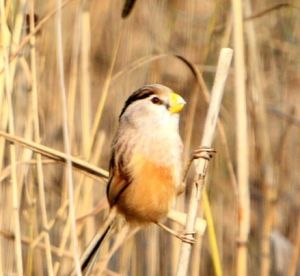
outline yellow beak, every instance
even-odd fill
[[[184,99],[179,95],[173,92],[171,94],[170,92],[169,99],[170,104],[169,111],[172,113],[179,113],[183,108],[186,103]]]

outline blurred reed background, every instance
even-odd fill
[[[196,238],[188,275],[295,275],[299,264],[300,238],[300,132],[299,95],[300,77],[300,2],[296,0],[288,2],[266,0],[262,1],[223,1],[137,0],[131,14],[125,19],[121,17],[124,0],[67,0],[63,1],[21,0],[1,0],[0,74],[0,130],[64,152],[61,91],[64,83],[67,100],[67,116],[71,154],[102,168],[108,169],[111,139],[117,125],[119,112],[127,96],[145,83],[162,83],[181,93],[188,103],[181,117],[181,132],[185,145],[184,157],[187,162],[191,153],[200,143],[207,106],[204,94],[212,87],[220,47],[232,47],[235,51],[235,61],[227,83],[221,114],[221,126],[215,140],[216,157],[211,161],[207,185],[207,192],[212,212],[218,248],[217,252],[211,246],[208,232]],[[59,162],[51,160],[17,144],[10,144],[0,136],[0,275],[68,275],[73,265],[72,226],[68,209],[69,198],[66,167]],[[95,276],[103,270],[104,275],[175,275],[181,242],[163,232],[154,225],[145,228],[124,242],[120,249],[111,257],[108,245],[103,249],[102,261],[95,268]],[[81,252],[101,224],[106,213],[105,180],[88,176],[79,170],[73,170],[74,195],[76,210],[78,244]],[[246,92],[246,114],[238,114],[239,104],[235,99]],[[186,194],[178,198],[176,209],[186,211],[189,187]],[[221,257],[221,272],[214,268],[212,257],[216,253]],[[191,69],[191,65],[202,74],[205,84],[197,81]],[[241,132],[246,134],[245,144],[236,142]],[[239,169],[245,172],[243,176],[245,187],[240,187]],[[183,232],[183,226],[166,221],[168,225]],[[247,124],[239,124],[239,116],[247,120]],[[247,230],[248,217],[250,213],[250,226],[249,237]],[[185,62],[174,53],[190,61],[190,66]],[[191,171],[188,183],[192,181],[193,175]],[[203,208],[199,208],[199,216],[203,214]],[[64,7],[58,13],[57,5]],[[243,253],[247,262],[241,262]]]

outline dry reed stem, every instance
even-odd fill
[[[151,55],[142,57],[138,59],[131,63],[123,69],[122,69],[116,73],[112,76],[111,81],[113,83],[126,74],[128,74],[146,64],[162,58],[170,56],[170,54],[159,54],[157,55]]]
[[[48,21],[57,13],[59,9],[62,9],[68,4],[72,1],[75,1],[73,0],[67,0],[63,1],[61,6],[50,11],[45,17],[41,19],[34,29],[34,30],[24,37],[20,43],[21,44],[18,43],[14,44],[14,48],[12,53],[9,58],[9,61],[10,63],[14,61],[18,56],[24,47],[25,46],[29,43],[30,39],[30,37],[34,35],[41,29],[44,24]],[[4,70],[4,66],[2,69],[0,66],[0,76],[3,72]],[[22,28],[22,24],[20,24],[20,31]],[[25,1],[26,0],[22,0],[24,4]]]
[[[14,24],[13,26],[11,36],[8,30],[8,26],[1,24],[5,30],[5,40],[4,38],[6,48],[3,56],[7,60],[7,64],[3,64],[4,75],[3,77],[7,85],[6,90],[9,85],[9,100],[7,95],[7,102],[3,101],[4,106],[2,110],[3,112],[1,116],[3,129],[10,128],[11,121],[14,120],[12,101],[13,88],[15,80],[15,76],[17,60],[9,64],[9,52],[14,50],[19,43],[21,38],[23,23],[24,10],[26,2],[25,0],[21,0],[15,10],[16,11]],[[18,206],[18,210],[14,210],[17,216],[19,217],[20,200],[22,188],[22,182],[18,182],[18,177],[16,174],[16,169],[15,165],[16,159],[16,151],[14,146],[9,146],[11,147],[10,151],[11,159],[14,160],[11,164],[12,172],[11,176],[13,182],[12,189],[15,194],[15,200],[13,200],[13,206]],[[23,271],[23,266],[21,242],[20,243],[21,234],[20,217],[18,220],[15,218],[16,227],[15,231],[19,231],[20,238],[16,236],[15,248],[18,252],[19,258],[16,258],[15,262],[17,267],[17,272]],[[4,151],[5,143],[1,141],[1,147],[0,151]],[[7,20],[6,16],[3,16],[3,20]],[[15,122],[13,122],[12,124],[14,129]],[[20,187],[18,187],[18,183],[21,183]],[[5,52],[7,49],[7,58]],[[0,165],[2,168],[2,159]],[[6,69],[9,74],[5,73]],[[6,155],[0,155],[4,157]],[[10,129],[9,132],[12,133]]]
[[[232,0],[233,12],[233,32],[235,55],[234,53],[235,87],[235,101],[236,123],[236,134],[237,170],[239,193],[239,210],[238,219],[239,231],[237,243],[237,268],[236,272],[238,276],[242,276],[247,275],[247,246],[250,223],[250,200],[248,179],[249,177],[248,150],[247,116],[246,105],[246,90],[245,83],[246,79],[245,68],[244,42],[243,33],[243,17],[242,0]]]
[[[65,158],[63,159],[67,160]],[[65,157],[67,156],[63,156]],[[105,173],[106,173],[106,172],[105,171]]]
[[[77,9],[74,21],[73,37],[72,50],[70,65],[70,69],[68,87],[68,121],[70,137],[70,141],[72,141],[73,143],[74,137],[74,128],[75,124],[74,117],[76,108],[75,104],[77,88],[78,76],[79,57],[80,43],[80,29],[80,18],[81,14],[82,4],[80,4]]]
[[[89,160],[91,156],[92,152],[92,148],[95,141],[96,136],[102,115],[103,110],[108,92],[109,85],[111,81],[111,77],[119,47],[121,38],[122,28],[121,29],[118,38],[113,51],[113,56],[109,69],[108,73],[106,77],[103,89],[101,96],[100,102],[98,106],[93,124],[91,138],[90,136],[89,143],[87,146],[87,159]],[[77,196],[75,196],[75,202],[77,203],[78,201],[84,178],[82,176],[81,178],[78,185],[76,189]],[[65,234],[66,235],[68,231],[68,223],[65,230],[64,228]],[[62,247],[64,243],[65,239],[64,238],[62,241]]]
[[[199,276],[201,267],[202,260],[201,255],[202,257],[202,250],[201,250],[203,243],[203,234],[198,234],[197,232],[195,239],[195,243],[193,249],[193,254],[192,256],[193,260],[198,260],[195,262],[191,262],[191,266],[190,271],[191,276]],[[204,217],[203,216],[203,202],[204,201],[200,202],[200,206],[198,212],[198,216]]]
[[[99,164],[100,162],[101,157],[103,149],[103,148],[106,144],[107,135],[106,135],[105,131],[101,130],[100,129],[99,135],[98,133],[97,138],[95,142],[95,146],[93,147],[93,151],[90,157],[90,162],[94,164]]]
[[[13,218],[14,224],[15,243],[15,261],[17,268],[17,272],[19,275],[23,275],[23,265],[22,254],[21,235],[20,220],[19,211],[19,193],[18,188],[16,166],[15,167],[16,159],[16,151],[15,146],[12,142],[9,146],[11,167],[12,171],[11,175],[12,197]],[[14,118],[12,100],[11,96],[12,92],[12,76],[10,70],[8,58],[8,48],[3,49],[4,78],[5,86],[6,98],[8,109],[8,128],[10,133],[14,135]],[[0,1],[1,23],[1,41],[7,41],[5,28],[6,24],[6,18],[5,14],[4,1],[2,0]]]
[[[257,139],[257,150],[260,156],[260,163],[259,165],[262,177],[261,181],[264,188],[263,198],[264,196],[263,218],[261,230],[261,276],[269,275],[271,258],[271,244],[270,237],[272,229],[274,212],[275,210],[274,198],[276,194],[276,187],[274,171],[274,164],[271,149],[271,141],[269,135],[269,125],[267,119],[266,108],[263,90],[264,85],[263,82],[262,66],[260,62],[259,52],[257,48],[257,40],[253,23],[252,21],[245,24],[245,28],[248,41],[250,73],[252,87],[251,92],[254,109],[255,121],[256,125],[255,128],[255,132]],[[249,0],[245,2],[247,13],[252,14],[252,8]]]
[[[129,239],[131,240],[127,240],[127,241],[121,249],[120,255],[119,267],[119,271],[120,275],[127,275],[129,274],[130,266],[130,259],[132,258],[132,254],[128,254],[128,252],[132,252],[133,251],[133,247],[135,243],[135,239]],[[99,265],[101,265],[100,262]]]
[[[33,142],[27,141],[26,140],[0,131],[0,136],[4,137],[9,141],[18,143],[44,155],[54,160],[64,163],[66,163],[67,155],[63,153],[44,146],[38,144]],[[71,157],[71,161],[74,167],[88,173],[93,176],[99,177],[102,179],[108,177],[108,172],[102,169],[92,165],[84,161],[77,158]],[[61,242],[59,247],[62,254],[66,245],[69,236],[70,226],[70,221],[68,217],[67,223],[63,231]],[[75,197],[75,202],[77,202],[79,198],[80,192],[80,188],[79,190],[77,186]],[[54,266],[54,274],[57,275],[60,263],[56,263]]]
[[[145,260],[148,265],[149,263],[148,275],[150,276],[154,276],[158,275],[159,271],[158,273],[159,255],[156,253],[160,251],[159,250],[160,243],[159,242],[159,234],[160,236],[159,229],[156,227],[150,227],[146,230],[147,240],[147,246],[145,252]],[[123,260],[129,256],[124,256],[125,254],[122,255],[123,259],[119,262],[123,261],[123,266],[125,262],[126,261]],[[127,250],[126,245],[125,245],[123,250]]]
[[[93,209],[86,213],[81,216],[79,216],[76,220],[78,224],[82,223],[83,221],[91,216],[94,216],[107,209],[108,209],[108,203],[106,198],[104,197],[98,201],[98,203]]]
[[[199,87],[193,87],[191,96],[190,101],[188,113],[186,117],[186,122],[184,132],[184,139],[185,143],[184,146],[183,163],[186,164],[190,157],[190,152],[191,148],[192,138],[194,124],[196,112],[198,104],[199,95],[198,91]]]
[[[91,151],[94,142],[96,137],[102,116],[104,108],[108,94],[109,88],[112,78],[113,71],[117,58],[118,51],[120,46],[124,23],[122,20],[122,24],[118,34],[117,40],[114,46],[112,54],[112,58],[102,89],[101,96],[96,112],[94,121],[92,127],[92,132],[90,141],[89,146],[90,150],[88,151]]]
[[[73,191],[74,187],[72,170],[71,151],[68,126],[68,117],[66,93],[64,74],[64,63],[62,43],[62,13],[61,15],[62,5],[61,0],[56,0],[57,10],[56,19],[57,51],[57,57],[59,77],[61,100],[63,120],[62,124],[63,130],[64,146],[67,158],[66,161],[67,166],[66,170],[66,174],[68,187],[69,209],[69,215],[71,223],[71,241],[73,249],[73,255],[75,266],[76,275],[80,276],[81,274],[77,236],[76,229],[76,220],[74,200],[74,196]]]
[[[0,175],[0,182],[4,181],[7,178],[11,175],[11,167],[12,166],[8,165],[2,171]],[[30,166],[35,166],[37,163],[38,162],[34,159],[27,160],[27,159],[25,160],[16,162],[16,166],[23,166],[21,165]],[[56,161],[51,159],[43,159],[42,162],[43,165],[51,165],[56,164]],[[96,177],[90,174],[88,174],[86,175],[96,180],[99,180],[99,177]],[[82,173],[86,173],[85,171],[81,170]],[[32,152],[30,149],[29,151],[32,153]],[[23,159],[25,159],[24,157]]]
[[[15,50],[17,46],[20,42],[22,31],[24,15],[24,11],[26,2],[26,0],[20,0],[14,25],[12,32],[11,43],[10,41],[11,50],[9,51],[15,51]],[[10,75],[11,81],[14,80],[16,68],[17,60],[13,60],[11,63],[9,59],[10,65]]]
[[[1,230],[0,231],[0,235],[8,239],[15,240],[15,237],[13,233],[7,231]],[[27,245],[32,246],[32,241],[31,237],[28,237],[23,235],[21,239],[22,243]],[[47,247],[46,244],[42,243],[37,243],[33,246],[35,246],[39,249],[42,249],[43,251],[47,250],[46,247]],[[51,252],[55,255],[60,256],[59,253],[59,248],[58,248],[55,246],[51,245]],[[68,251],[62,253],[63,257],[70,258],[72,258],[73,257],[71,252],[66,252]]]
[[[66,201],[62,203],[60,207],[56,212],[56,213],[52,219],[48,222],[48,229],[52,229],[54,226],[56,222],[57,224],[57,220],[62,218],[68,207],[68,202],[66,199]]]
[[[291,7],[296,9],[300,9],[300,7],[292,4],[293,3],[285,2],[281,2],[283,3],[278,3],[253,14],[250,15],[245,17],[243,20],[245,21],[249,21],[254,19],[259,18],[268,14],[271,14],[269,13],[283,8],[287,8]]]
[[[203,200],[204,212],[208,227],[208,233],[211,250],[211,252],[213,263],[215,274],[217,276],[222,276],[223,272],[220,257],[216,236],[215,229],[210,206],[209,200],[206,189],[204,187],[203,194]]]
[[[211,100],[206,118],[201,146],[206,147],[211,147],[221,103],[226,79],[228,74],[232,56],[232,50],[227,48],[223,48],[220,53],[218,65],[215,80],[212,91]],[[201,191],[203,187],[208,163],[208,159],[204,157],[205,158],[200,158],[195,166],[197,175],[193,184],[192,189],[185,231],[188,234],[193,233],[198,210],[198,205],[201,195]],[[191,252],[191,244],[183,242],[180,254],[177,271],[177,276],[182,276],[187,275],[190,254]]]
[[[3,43],[3,58],[6,54],[5,52],[7,49],[7,55],[9,55],[9,50],[14,51],[19,43],[21,37],[23,22],[23,13],[25,5],[25,0],[21,0],[18,7],[15,21],[13,29],[11,34],[8,26],[5,21],[7,20],[5,12],[2,17],[4,21],[1,25],[1,32],[3,32],[3,35],[1,35],[1,40]],[[0,101],[4,103],[1,109],[2,112],[1,117],[1,124],[3,129],[7,128],[9,112],[8,107],[5,101]],[[4,92],[5,83],[4,85],[5,79],[5,74],[3,75],[4,69],[5,71],[4,58],[0,63],[0,98],[4,96]],[[16,64],[15,60],[9,67],[10,78],[9,82],[10,82],[12,87],[15,74]],[[2,139],[0,142],[0,152],[4,151],[4,142]],[[2,157],[0,163],[0,170],[2,167]],[[1,156],[5,156],[1,154]]]
[[[1,57],[4,57],[7,50],[9,46],[10,33],[6,24],[5,20],[6,16],[2,16],[2,12],[3,14],[5,12],[3,4],[3,1],[1,1],[0,12],[0,18],[2,18],[0,25],[1,25],[1,37],[0,42],[1,40],[0,55],[0,68],[4,68],[5,60]],[[4,129],[6,125],[6,120],[3,121],[3,116],[8,112],[4,112],[7,107],[6,105],[5,96],[5,79],[4,74],[0,74],[0,129]],[[3,164],[5,156],[5,140],[2,138],[0,138],[0,171],[2,171]],[[4,272],[2,262],[3,259],[2,254],[2,250],[0,250],[0,275],[4,275]],[[2,217],[0,221],[1,228],[4,223],[4,219],[2,215]],[[1,193],[5,192],[4,187],[1,185],[0,190]],[[2,239],[0,239],[1,247],[2,249]],[[0,178],[0,183],[1,183],[1,179]]]
[[[66,246],[69,236],[70,229],[71,225],[70,215],[69,214],[66,220],[66,223],[63,229],[61,236],[61,240],[59,246],[59,257],[61,257],[62,256]],[[54,264],[54,275],[59,275],[58,273],[62,263],[60,258],[60,260]],[[74,254],[73,257],[74,259]]]
[[[171,209],[168,214],[167,217],[173,221],[179,224],[184,226],[186,222],[187,218],[187,214],[185,212],[181,212],[177,210],[173,209]],[[195,224],[195,230],[199,235],[203,235],[205,231],[207,225],[205,220],[201,218],[197,217]]]
[[[82,12],[80,17],[81,31],[81,48],[80,50],[81,64],[80,68],[81,72],[80,76],[81,76],[80,86],[81,120],[82,127],[81,136],[81,143],[82,153],[84,157],[90,159],[90,148],[91,126],[92,119],[91,114],[91,102],[90,79],[90,72],[89,68],[90,60],[90,42],[91,38],[90,21],[90,14],[85,4]],[[86,183],[83,187],[83,196],[82,200],[81,209],[84,212],[92,208],[93,204],[93,190],[92,179],[88,179],[86,182],[83,178],[82,181]],[[87,241],[92,235],[95,225],[94,220],[89,220],[85,226],[85,236]]]
[[[90,179],[84,180],[85,194],[83,199],[82,208],[82,213],[87,213],[91,210],[95,209],[93,205],[94,203],[94,197],[92,181],[91,177]],[[106,136],[104,131],[101,131],[98,136],[98,137],[95,142],[95,144],[93,148],[93,152],[89,159],[91,160],[89,161],[95,164],[99,164],[101,155],[105,142],[105,138]],[[89,220],[85,227],[87,227],[85,233],[86,240],[90,241],[90,239],[93,235],[95,227],[95,220],[94,219],[90,220]],[[88,224],[89,223],[92,225],[88,226]],[[106,204],[106,198],[104,198]],[[105,206],[106,209],[109,206]],[[87,229],[89,226],[90,230]],[[97,211],[97,209],[95,213],[96,215]],[[83,179],[82,182],[83,184]],[[99,205],[98,203],[97,206]],[[78,218],[77,221],[78,223]]]
[[[287,113],[289,112],[285,112],[275,107],[267,107],[268,111],[271,112],[278,117],[284,119],[290,123],[294,124],[295,126],[300,127],[300,117],[295,116],[293,113],[294,112]]]
[[[66,163],[67,158],[68,158],[66,154],[62,152],[53,149],[46,146],[35,143],[16,136],[15,135],[11,135],[5,132],[1,131],[0,132],[0,136],[4,137],[7,140],[11,142],[16,143],[31,149],[34,151],[39,153],[51,159],[62,163]],[[80,170],[82,170],[88,173],[89,174],[93,175],[102,179],[104,178],[108,178],[108,172],[105,170],[91,164],[85,161],[75,157],[70,157],[70,159],[74,167]]]
[[[29,183],[24,184],[25,192],[25,198],[28,203],[29,207],[28,210],[23,212],[23,215],[29,225],[27,232],[30,238],[31,242],[33,242],[33,238],[34,239],[37,226],[36,211],[36,200],[34,190],[34,178],[35,177],[31,176],[29,182]],[[43,254],[40,255],[36,258],[34,258],[34,252],[35,252],[34,248],[29,245],[28,251],[27,252],[27,256],[25,270],[25,275],[31,275],[33,270],[33,261],[34,259],[37,267],[37,271],[41,270],[41,265],[42,261],[41,261]],[[29,124],[28,125],[29,127],[25,128],[31,130],[31,136],[33,132],[32,129],[32,119],[31,119]],[[33,153],[33,152],[27,149],[23,151],[24,153],[28,150],[30,154],[30,158],[32,157]],[[24,179],[20,178],[22,179],[19,181],[24,181],[25,179],[26,174],[24,172]],[[22,237],[22,243],[23,241],[23,235]]]
[[[300,6],[298,6],[288,2],[283,2],[281,3],[275,4],[260,11],[256,12],[253,14],[243,17],[243,22],[249,22],[258,19],[275,11],[278,10],[285,8],[289,8],[300,9]],[[221,24],[216,27],[215,31],[220,32],[226,26],[223,24]]]
[[[63,252],[65,247],[66,247],[71,227],[71,222],[70,217],[69,215],[66,221],[68,221],[67,222],[63,230],[63,232],[59,248],[60,248],[61,252]],[[80,178],[79,183],[77,186],[75,190],[75,200],[74,198],[75,206],[79,205],[78,204],[81,193],[81,189],[83,182],[82,183],[83,177]],[[55,275],[57,274],[61,265],[61,261],[60,263],[56,263],[55,268]],[[106,172],[107,174],[108,176],[108,172]],[[97,167],[96,168],[97,170]]]
[[[32,77],[32,109],[34,129],[34,142],[40,143],[41,140],[40,135],[38,109],[37,81],[36,55],[35,46],[35,37],[34,35],[30,37],[30,57]],[[37,173],[39,196],[40,206],[42,218],[42,224],[44,229],[48,229],[48,222],[46,206],[46,200],[44,182],[44,177],[42,165],[42,160],[41,155],[37,153],[36,157],[37,161]],[[53,266],[52,262],[50,237],[48,231],[44,231],[44,238],[46,246],[46,251],[45,249],[47,264],[47,269],[48,275],[53,275]],[[33,0],[30,0],[30,30],[32,31],[34,28],[34,4]]]
[[[71,222],[69,216],[67,219],[67,222],[63,230],[63,233],[60,245],[60,250],[61,248],[62,252],[67,244],[67,242],[71,225]],[[75,206],[78,206],[79,201],[81,194],[81,190],[83,183],[84,178],[82,175],[80,179],[79,178],[79,183],[76,188],[75,191],[75,198],[74,200]],[[60,264],[60,263],[56,265],[57,272],[58,271]],[[108,172],[106,172],[107,174],[108,176]]]
[[[1,38],[0,57],[1,55],[0,62],[0,68],[4,68],[4,60],[2,57],[6,56],[4,55],[8,48],[9,50],[10,38],[11,35],[7,25],[6,26],[5,18],[7,18],[2,16],[3,11],[4,12],[0,6],[1,19],[2,17],[1,24]],[[5,81],[4,74],[0,74],[0,102],[1,106],[0,111],[0,129],[6,129],[6,125],[7,119],[5,118],[7,113],[7,107],[5,97]],[[0,172],[2,170],[5,155],[4,152],[5,144],[5,140],[1,138],[0,141]]]
[[[29,167],[30,159],[31,161],[34,152],[29,149],[24,148],[20,150],[21,154],[19,160],[16,165],[21,164],[19,163],[26,164],[25,166],[18,166],[18,181],[21,185],[20,190],[22,190],[25,182],[24,181],[29,171]],[[24,137],[28,140],[32,140],[33,138],[33,125],[32,120],[33,122],[33,116],[31,106],[30,104],[27,109],[26,116],[24,119],[25,123]]]
[[[80,27],[81,35],[80,46],[81,44],[80,53],[81,61],[80,72],[80,77],[81,75],[80,84],[81,122],[82,130],[81,135],[82,133],[82,145],[83,155],[86,159],[89,155],[89,146],[91,130],[91,102],[90,79],[89,65],[90,53],[90,15],[87,9],[84,9],[81,14],[80,19]]]
[[[218,129],[220,136],[221,141],[223,145],[224,151],[224,155],[226,162],[226,164],[230,178],[232,186],[236,196],[237,196],[237,182],[230,155],[228,143],[223,123],[219,119],[217,123]],[[210,94],[201,74],[200,73],[198,68],[183,57],[178,55],[175,55],[175,57],[182,61],[190,68],[196,79],[198,84],[201,88],[201,90],[203,93],[205,101],[208,103],[210,102]]]

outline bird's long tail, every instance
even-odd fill
[[[114,206],[110,211],[106,220],[104,224],[93,238],[86,249],[85,250],[81,257],[81,270],[83,275],[85,276],[89,275],[92,270],[93,266],[95,263],[102,243],[105,239],[110,231],[112,227],[112,221],[113,223],[115,216],[116,218],[116,209]]]

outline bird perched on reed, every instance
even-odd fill
[[[107,189],[107,197],[111,210],[123,216],[127,222],[133,225],[139,224],[157,223],[166,216],[181,184],[182,178],[182,141],[179,134],[179,113],[185,105],[184,99],[169,88],[158,83],[144,86],[133,93],[126,101],[119,118],[119,125],[112,144],[112,148]],[[111,221],[109,221],[102,232],[96,235],[82,256],[81,263],[82,270],[86,275],[95,260],[101,243],[111,227]]]

